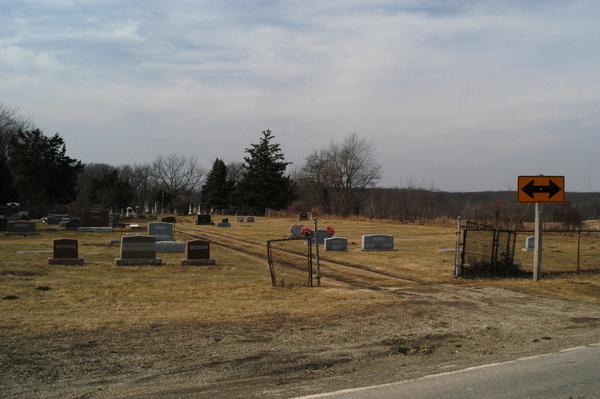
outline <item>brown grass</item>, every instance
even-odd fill
[[[39,237],[0,237],[2,256],[0,267],[0,298],[14,296],[19,298],[0,300],[0,334],[5,336],[45,334],[73,330],[145,328],[154,324],[212,323],[341,314],[360,311],[369,307],[402,302],[402,298],[383,291],[362,290],[334,280],[323,279],[321,288],[272,289],[266,258],[266,240],[287,237],[291,225],[303,223],[312,228],[312,222],[299,222],[292,219],[273,219],[257,218],[255,223],[234,224],[230,230],[210,226],[194,226],[190,217],[184,226],[197,228],[200,234],[209,235],[215,232],[252,243],[238,242],[248,253],[243,253],[214,244],[211,248],[211,257],[216,259],[217,265],[208,267],[179,267],[179,261],[184,254],[159,254],[165,266],[116,267],[113,260],[119,256],[119,246],[108,246],[109,240],[119,240],[124,231],[107,234],[47,231],[45,225],[38,225]],[[371,276],[373,285],[424,290],[438,290],[445,284],[457,284],[500,287],[581,301],[600,303],[600,276],[596,274],[576,274],[548,277],[537,283],[525,279],[481,280],[457,280],[452,277],[454,252],[439,252],[439,249],[455,247],[455,231],[451,228],[337,220],[319,220],[319,229],[333,225],[338,236],[348,238],[349,252],[321,252],[323,273],[327,273],[327,261],[358,264],[404,277],[406,281]],[[19,250],[51,250],[54,238],[77,238],[79,242],[79,256],[85,259],[85,266],[47,266],[49,254],[17,254]],[[360,247],[362,234],[389,234],[395,237],[396,252],[367,252],[355,251]],[[185,240],[187,236],[176,232],[176,239]],[[263,255],[252,254],[258,248]]]

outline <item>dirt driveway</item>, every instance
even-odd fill
[[[60,333],[32,338],[2,337],[0,356],[0,397],[7,398],[285,398],[406,379],[483,364],[554,351],[558,349],[600,342],[600,308],[596,305],[552,299],[494,288],[477,288],[446,285],[434,292],[399,290],[393,293],[406,299],[401,307],[370,307],[357,312],[330,317],[290,319],[280,316],[251,323],[169,325],[153,323],[140,330]]]

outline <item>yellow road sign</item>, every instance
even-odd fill
[[[564,202],[564,176],[547,176],[540,175],[536,176],[518,176],[518,202],[524,203],[537,202]]]

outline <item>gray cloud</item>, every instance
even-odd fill
[[[502,190],[515,187],[518,174],[564,174],[569,191],[600,190],[597,173],[591,176],[588,167],[597,163],[600,86],[597,24],[600,6],[594,1],[556,2],[415,1],[401,2],[380,0],[371,2],[275,1],[173,1],[60,1],[3,1],[0,22],[0,101],[17,107],[47,133],[59,132],[66,140],[70,154],[85,161],[117,164],[150,162],[158,153],[194,153],[209,166],[215,157],[240,161],[249,144],[257,141],[262,130],[271,129],[287,157],[297,167],[312,150],[354,132],[372,141],[385,170],[384,187],[418,183],[449,191]]]

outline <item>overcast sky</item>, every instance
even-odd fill
[[[246,148],[260,140],[262,130],[270,129],[292,167],[300,167],[309,153],[354,133],[372,143],[385,174],[379,185],[387,187],[421,186],[447,191],[516,190],[518,175],[564,175],[566,191],[600,191],[600,1],[516,0],[512,1],[410,0],[289,1],[65,0],[0,0],[0,101],[32,120],[47,136],[58,132],[66,141],[68,154],[86,163],[135,164],[150,163],[159,154],[195,155],[207,170],[216,157],[228,161],[242,161]]]

